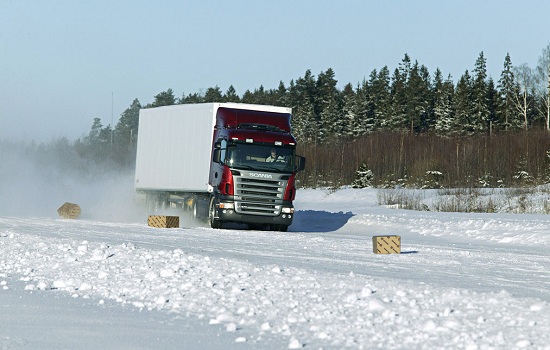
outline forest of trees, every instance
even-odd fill
[[[338,89],[335,71],[329,68],[315,76],[308,69],[303,76],[272,89],[261,86],[239,96],[232,85],[224,92],[217,86],[208,88],[205,92],[176,95],[171,88],[156,95],[153,102],[143,105],[136,99],[121,115],[115,127],[103,125],[100,118],[95,118],[88,136],[74,143],[74,149],[82,157],[123,167],[133,167],[138,131],[139,109],[176,104],[217,102],[234,102],[283,106],[293,108],[292,129],[299,143],[299,153],[308,158],[306,170],[300,174],[301,185],[310,187],[351,185],[359,169],[372,171],[373,185],[386,186],[399,183],[414,186],[438,185],[443,186],[511,185],[545,183],[550,175],[550,44],[541,52],[536,69],[524,64],[514,67],[510,55],[505,56],[501,74],[497,81],[488,76],[484,52],[480,53],[471,70],[466,70],[456,83],[439,69],[432,73],[423,65],[406,55],[392,72],[387,66],[374,70],[356,86],[349,83]]]

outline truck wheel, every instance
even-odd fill
[[[288,228],[288,225],[272,225],[271,228],[272,230],[277,231],[283,232],[287,232]]]
[[[221,228],[221,222],[217,219],[215,217],[215,210],[216,212],[215,201],[216,203],[215,197],[211,197],[209,206],[208,223],[211,228],[217,228],[215,229]]]

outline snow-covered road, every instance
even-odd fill
[[[177,348],[184,329],[196,329],[194,348],[201,344],[211,348],[311,348],[338,349],[343,347],[423,349],[446,348],[550,348],[550,218],[544,215],[431,213],[389,209],[377,206],[375,189],[346,189],[338,191],[301,190],[295,203],[298,211],[289,232],[251,231],[235,227],[224,231],[194,226],[183,216],[180,229],[156,229],[145,226],[145,214],[141,223],[112,223],[86,218],[72,221],[52,218],[0,217],[0,295],[0,313],[15,312],[19,307],[13,293],[26,296],[31,293],[41,296],[43,309],[58,295],[71,296],[70,303],[86,303],[88,310],[108,308],[109,312],[129,313],[132,319],[150,318],[155,326],[132,335],[140,339],[161,337],[163,348]],[[0,315],[1,325],[10,320],[11,327],[0,327],[0,344],[7,348],[18,348],[18,344],[32,344],[34,336],[14,325],[15,319]],[[372,235],[390,235],[402,236],[402,255],[377,255],[372,253]],[[156,322],[154,318],[171,317],[178,316],[178,322]],[[122,327],[105,323],[105,332],[122,331]],[[88,339],[79,348],[92,347]],[[95,319],[95,331],[102,323]]]

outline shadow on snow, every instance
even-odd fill
[[[309,232],[330,232],[335,231],[343,227],[354,214],[351,212],[342,212],[334,213],[325,211],[307,210],[297,211],[292,224],[289,229],[290,231]]]

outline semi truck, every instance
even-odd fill
[[[291,132],[291,108],[272,106],[235,103],[200,103],[175,105],[141,109],[139,115],[135,176],[135,191],[145,193],[147,212],[157,212],[165,208],[181,208],[191,213],[196,220],[205,220],[211,228],[221,228],[227,223],[245,224],[252,228],[266,227],[271,230],[286,231],[292,223],[294,216],[293,202],[296,191],[296,174],[305,167],[305,158],[296,155],[296,141]]]

